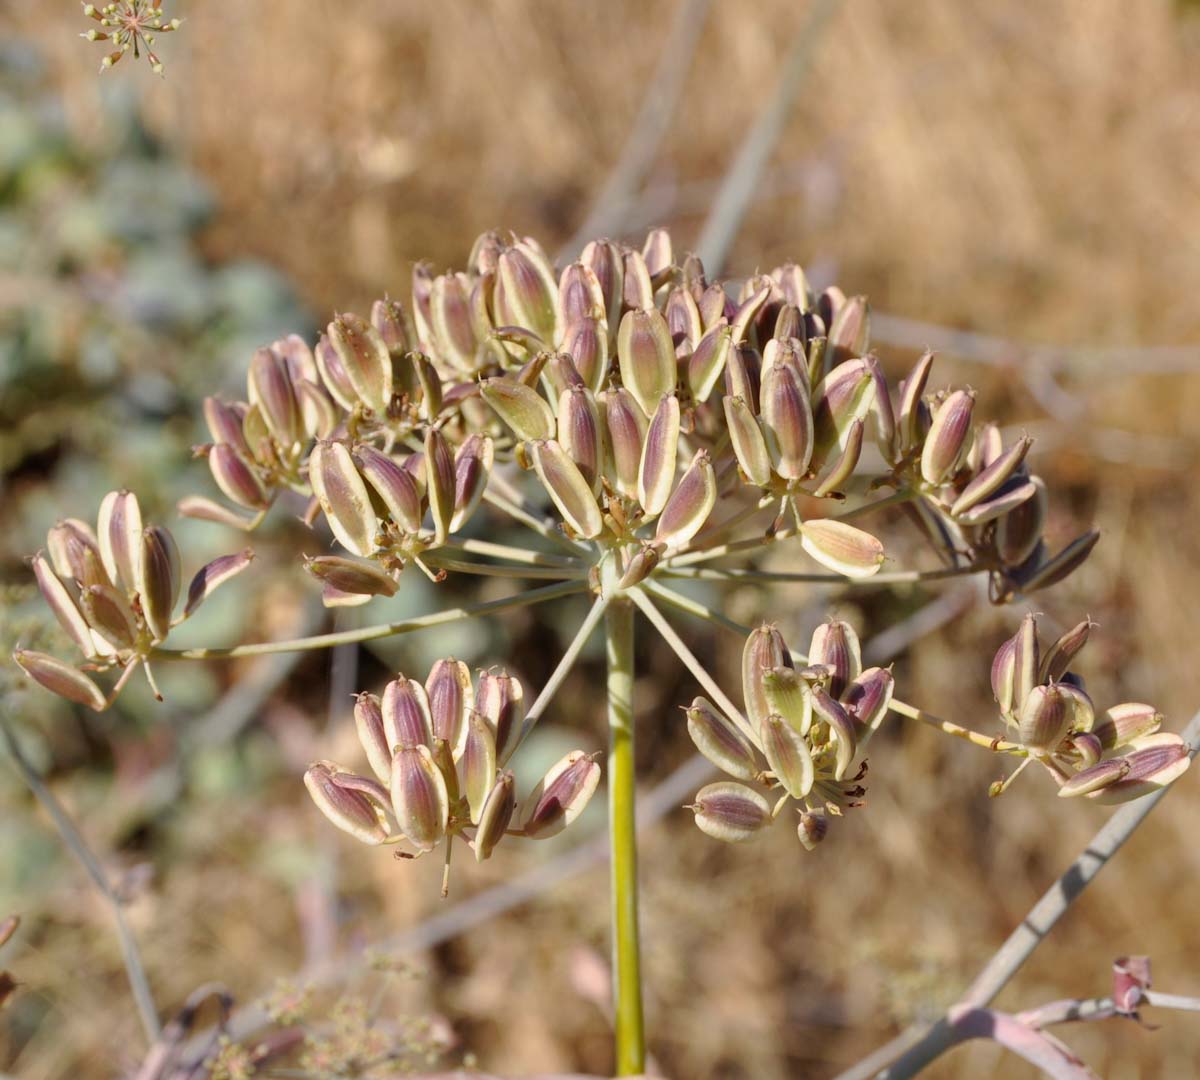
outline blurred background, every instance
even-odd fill
[[[251,349],[290,330],[312,337],[336,309],[364,311],[386,290],[407,300],[412,263],[461,266],[478,231],[509,228],[575,254],[581,228],[639,241],[649,225],[671,226],[678,250],[695,247],[739,148],[791,73],[794,91],[735,231],[723,272],[735,278],[794,258],[815,281],[872,297],[875,347],[898,378],[926,343],[942,349],[934,379],[977,387],[981,413],[1035,435],[1034,466],[1051,486],[1051,535],[1062,543],[1094,522],[1104,537],[1085,568],[1035,601],[1048,629],[1091,616],[1101,625],[1079,666],[1098,705],[1148,699],[1180,730],[1200,704],[1195,598],[1200,595],[1200,304],[1200,5],[1185,1],[1017,0],[1007,4],[911,2],[786,3],[494,2],[165,5],[185,26],[160,42],[166,79],[129,58],[102,77],[77,6],[5,0],[0,3],[0,645],[59,646],[24,561],[59,516],[93,517],[104,490],[127,485],[179,538],[186,570],[245,541],[219,526],[178,520],[175,499],[211,487],[189,446],[204,440],[198,401],[208,393],[241,394]],[[437,899],[438,865],[400,864],[326,827],[298,781],[309,758],[356,760],[347,694],[451,652],[475,666],[503,660],[534,688],[547,676],[579,613],[565,604],[341,654],[162,668],[164,706],[135,681],[112,712],[85,714],[0,671],[0,706],[118,884],[164,1014],[215,979],[242,1004],[301,995],[306,970],[323,972],[305,1019],[327,1033],[369,1001],[412,1061],[471,1062],[502,1073],[611,1069],[606,997],[606,868],[586,859],[518,905],[471,922],[457,905],[554,866],[604,824],[601,804],[559,843],[507,846],[485,865],[458,865],[449,901]],[[643,911],[650,1048],[659,1069],[674,1077],[831,1077],[909,1023],[950,1003],[1111,811],[1059,801],[1048,779],[1030,774],[994,803],[986,795],[998,765],[984,753],[897,718],[875,746],[868,800],[809,855],[783,827],[742,848],[716,845],[674,810],[645,834]],[[142,1047],[107,910],[11,769],[0,769],[0,917],[20,911],[23,927],[0,956],[21,987],[0,1013],[0,1070],[32,1080],[111,1077],[134,1067]],[[1196,777],[1187,776],[998,999],[1002,1009],[1105,993],[1115,955],[1150,953],[1158,989],[1200,995]],[[894,593],[745,587],[724,600],[735,618],[775,617],[798,648],[830,609],[855,622],[876,661],[894,661],[903,698],[990,732],[989,658],[1030,605],[993,609],[976,586],[952,582]],[[312,538],[280,514],[255,538],[256,568],[189,624],[181,645],[292,636],[332,625],[290,561]],[[1154,1031],[1112,1020],[1062,1032],[1105,1078],[1200,1074],[1200,1022],[1171,1012]],[[637,702],[646,793],[693,752],[676,708],[696,691],[672,656],[643,634]],[[576,669],[527,755],[534,775],[571,745],[603,746],[602,655],[593,650]],[[932,1067],[929,1076],[1025,1077],[1033,1071],[993,1047],[972,1043]],[[429,609],[447,596],[411,578],[411,588],[371,608],[371,622]],[[735,690],[735,648],[686,626],[694,647]],[[398,945],[399,970],[362,970],[360,950]]]

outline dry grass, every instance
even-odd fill
[[[1168,3],[1064,2],[957,5],[860,0],[840,12],[730,262],[738,273],[794,256],[890,311],[1023,339],[1078,343],[1174,343],[1200,340],[1200,19]],[[412,259],[461,262],[476,231],[496,225],[534,233],[551,245],[571,234],[620,149],[671,14],[671,5],[504,3],[265,5],[229,0],[185,7],[187,29],[164,45],[168,78],[161,86],[144,70],[108,74],[138,87],[152,120],[210,180],[224,210],[206,240],[212,255],[259,254],[291,273],[317,312],[364,305],[385,288],[404,293]],[[1032,776],[997,804],[985,798],[994,763],[923,730],[897,729],[872,759],[870,806],[847,821],[817,855],[805,855],[784,829],[745,849],[715,848],[677,814],[647,840],[645,906],[651,1045],[667,1074],[681,1078],[830,1076],[921,1011],[949,1002],[1102,820],[1103,809],[1063,805]],[[246,791],[204,793],[164,814],[158,851],[140,852],[126,801],[136,784],[73,778],[61,786],[99,847],[162,867],[132,909],[160,1001],[171,1004],[211,977],[248,999],[305,961],[305,887],[336,859],[339,944],[371,942],[437,909],[432,868],[400,866],[352,844],[327,844],[278,750],[280,730],[319,723],[309,695],[291,690],[273,705],[245,746]],[[1094,519],[1106,536],[1089,566],[1037,604],[1061,624],[1090,612],[1103,626],[1083,668],[1099,700],[1151,699],[1178,729],[1200,704],[1194,602],[1200,586],[1200,508],[1194,495],[1200,376],[1111,377],[1089,370],[1067,382],[1086,410],[1037,466],[1052,482],[1058,535]],[[488,1069],[608,1068],[607,1022],[582,985],[580,947],[605,952],[604,872],[598,870],[419,959],[429,976],[407,988],[406,1007],[443,1013]],[[1126,951],[1152,954],[1160,988],[1200,992],[1191,942],[1200,856],[1192,840],[1198,799],[1190,776],[1081,901],[1000,1000],[1014,1009],[1066,994],[1103,993],[1110,959]],[[803,14],[781,0],[713,5],[678,120],[651,178],[654,196],[630,218],[672,224],[691,239],[732,148],[772,90],[772,74]],[[103,915],[67,866],[53,893],[26,899],[50,914],[50,933],[10,963],[52,1010],[19,1059],[27,1079],[111,1076],[137,1033]],[[977,605],[898,662],[905,698],[985,724],[987,658],[1017,614]],[[1173,1013],[1157,1033],[1114,1022],[1066,1033],[1073,1046],[1106,1078],[1200,1074],[1200,1023]],[[8,0],[9,17],[46,47],[78,127],[104,135],[90,51],[36,0]],[[687,753],[671,708],[690,691],[667,657],[648,650],[643,750],[647,784]],[[977,384],[988,410],[1019,423],[1044,416],[1012,374],[947,364],[940,371]],[[1107,427],[1175,440],[1161,467],[1104,461]],[[967,1047],[931,1070],[930,1076],[1021,1077],[1030,1073],[989,1047]],[[846,607],[869,634],[916,608],[919,595]],[[487,886],[540,854],[505,854],[483,868],[459,867],[462,895]],[[758,596],[756,610],[793,611],[806,634],[825,601],[796,594]],[[559,717],[598,738],[602,719],[579,683],[567,688],[579,714]],[[531,627],[523,641],[544,649],[546,631]]]

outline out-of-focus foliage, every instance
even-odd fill
[[[107,487],[127,484],[145,490],[162,520],[186,485],[202,396],[240,379],[252,347],[285,329],[304,329],[307,318],[283,275],[256,261],[209,262],[196,240],[216,208],[206,184],[167,144],[151,136],[139,121],[136,99],[115,81],[106,88],[104,122],[109,135],[102,143],[75,138],[37,51],[27,42],[10,42],[0,54],[0,506],[5,526],[0,535],[0,644],[6,657],[16,643],[35,648],[50,644],[58,633],[38,614],[21,557],[41,545],[40,531],[78,505],[93,510]],[[56,771],[88,765],[83,786],[116,814],[106,824],[91,814],[111,845],[160,815],[179,791],[179,773],[145,768],[162,762],[128,750],[143,738],[130,719],[149,719],[152,702],[145,694],[108,725],[81,731],[70,722],[71,710],[29,701],[16,668],[6,663],[0,671],[0,705],[20,726],[35,761]],[[25,911],[22,935],[29,942],[49,941],[50,952],[67,971],[73,934],[62,932],[80,888],[73,864],[40,818],[28,812],[19,780],[7,767],[0,772],[0,908]],[[44,992],[14,994],[6,1010],[9,1058],[38,1027],[49,1004]],[[220,688],[207,672],[173,671],[176,717],[202,709]],[[223,788],[258,768],[228,755],[198,756],[188,768]],[[234,634],[246,615],[229,604],[216,607],[207,633]],[[121,888],[138,892],[147,882],[133,860],[109,867]],[[219,529],[194,529],[198,551],[215,551],[223,541]],[[155,782],[128,799],[130,776]]]
[[[61,103],[48,88],[35,50],[16,43],[0,54],[0,395],[0,475],[8,487],[26,471],[69,471],[111,455],[143,461],[138,481],[153,480],[157,461],[165,473],[178,471],[178,454],[191,435],[189,426],[200,397],[239,375],[251,348],[285,329],[302,329],[307,322],[288,284],[272,269],[251,260],[211,265],[197,248],[196,237],[215,211],[212,196],[201,178],[140,123],[130,89],[113,83],[104,98],[106,138],[99,147],[72,138]]]
[[[200,432],[199,403],[204,395],[238,382],[252,347],[286,329],[303,329],[308,321],[288,282],[276,271],[251,259],[211,264],[196,242],[216,207],[205,182],[166,144],[144,129],[130,88],[112,82],[102,98],[107,136],[101,143],[73,138],[63,103],[53,91],[36,49],[12,42],[0,54],[0,501],[7,522],[0,539],[0,564],[7,582],[23,579],[19,559],[42,544],[42,530],[76,506],[92,512],[104,490],[114,486],[137,487],[162,519],[186,485],[192,446]],[[29,619],[24,589],[11,585],[0,618],[0,637],[6,653],[18,642],[34,648],[46,630]],[[195,530],[200,552],[213,551],[221,537],[212,530]],[[8,686],[13,673],[6,667],[0,686]]]

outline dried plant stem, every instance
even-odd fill
[[[813,0],[808,9],[807,17],[782,65],[778,85],[771,100],[761,112],[744,139],[722,182],[697,244],[697,251],[710,275],[717,275],[722,269],[746,212],[758,188],[759,180],[784,129],[795,98],[811,67],[826,28],[838,6],[838,0]]]
[[[141,1022],[149,1043],[153,1045],[159,1039],[161,1028],[136,941],[126,920],[121,905],[98,859],[65,809],[45,784],[21,748],[7,719],[0,716],[0,730],[9,753],[23,780],[52,820],[63,842],[75,856],[107,902],[112,913],[125,968]]]
[[[375,640],[530,605],[585,591],[586,585],[581,581],[568,581],[544,586],[494,600],[447,609],[411,619],[359,628],[352,630],[274,642],[262,642],[224,648],[198,648],[179,650],[157,648],[151,651],[151,657],[162,660],[190,660],[225,659],[285,652],[325,649],[339,644]]]
[[[1086,999],[1066,999],[1053,1002],[1016,1014],[1013,1018],[1031,1028],[1038,1029],[1057,1024],[1080,1021],[1088,1021],[1107,1018],[1117,1015],[1111,997]]]
[[[1132,345],[1128,346],[1056,345],[1015,341],[979,332],[947,327],[891,314],[872,311],[871,322],[872,337],[875,341],[917,351],[930,348],[960,359],[1003,367],[1036,368],[1052,371],[1071,370],[1082,374],[1102,369],[1106,375],[1125,374],[1166,374],[1195,371],[1200,364],[1200,347],[1193,345]]]
[[[745,717],[724,692],[645,593],[635,589],[628,592],[629,596],[710,696],[718,707],[757,745],[758,737]]]
[[[995,752],[1027,757],[1028,752],[1023,746],[981,733],[935,716],[919,708],[909,705],[902,701],[893,700],[889,705],[890,711],[909,718],[918,720],[948,734],[965,740],[975,745]]]
[[[596,236],[621,232],[629,223],[625,220],[628,205],[637,194],[652,164],[675,111],[704,25],[710,0],[680,0],[668,34],[662,44],[659,64],[642,97],[642,105],[620,155],[587,217],[561,252],[562,257],[576,258],[581,245]]]
[[[1089,842],[1078,857],[1038,901],[980,973],[961,999],[960,1006],[983,1008],[990,1004],[1029,958],[1086,887],[1128,839],[1160,801],[1176,785],[1172,785],[1130,803],[1118,810]],[[836,1080],[867,1080],[875,1075],[884,1080],[899,1080],[913,1076],[954,1044],[956,1031],[948,1015],[935,1024],[912,1027],[839,1076]],[[1200,743],[1200,712],[1196,713],[1182,733],[1194,756]]]
[[[607,774],[610,818],[613,979],[616,1055],[616,1076],[640,1075],[644,1071],[645,1051],[640,966],[636,824],[636,786],[634,744],[634,720],[632,703],[634,676],[634,631],[633,606],[621,598],[609,604],[605,613],[609,747]]]
[[[1112,996],[1082,999],[1076,998],[1058,1000],[1015,1014],[1013,1018],[1020,1023],[1036,1030],[1059,1024],[1107,1019],[1130,1014],[1118,1010]],[[1140,991],[1139,1012],[1142,1006],[1184,1011],[1200,1011],[1200,998],[1157,992],[1147,988]]]

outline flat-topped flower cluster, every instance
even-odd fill
[[[944,566],[929,577],[983,572],[997,603],[1054,584],[1084,562],[1098,536],[1089,531],[1052,554],[1045,538],[1047,487],[1028,467],[1029,438],[1005,444],[995,424],[976,421],[976,395],[967,389],[929,389],[934,356],[926,352],[895,387],[871,350],[869,303],[833,287],[818,291],[795,263],[752,276],[734,287],[708,278],[698,257],[677,258],[668,232],[654,229],[640,249],[601,238],[558,271],[535,240],[490,232],[478,238],[465,270],[437,274],[417,266],[408,305],[386,296],[366,316],[337,314],[313,346],[295,334],[256,351],[249,366],[245,401],[207,398],[203,410],[211,441],[197,448],[226,502],[195,494],[179,504],[183,514],[251,532],[282,498],[302,497],[306,522],[326,526],[340,550],[303,560],[329,606],[358,605],[395,594],[412,568],[438,582],[449,573],[553,579],[556,585],[429,619],[446,620],[580,592],[594,596],[586,637],[608,604],[632,602],[657,619],[656,600],[697,614],[697,605],[669,589],[673,577],[734,575],[696,566],[794,539],[817,567],[776,577],[854,583],[880,575],[885,545],[857,520],[893,504],[911,517]],[[401,677],[382,696],[358,701],[360,731],[375,780],[321,761],[308,772],[309,791],[335,823],[371,844],[408,840],[419,853],[460,834],[483,859],[505,832],[537,836],[569,822],[595,788],[599,766],[577,750],[518,809],[506,763],[513,734],[492,713],[496,676],[484,673],[476,690],[464,665],[447,658],[423,684]],[[863,746],[895,703],[890,672],[862,669],[857,637],[844,622],[819,628],[806,665],[797,667],[775,629],[750,632],[743,673],[745,709],[699,697],[686,714],[699,749],[736,779],[701,790],[694,807],[701,828],[729,840],[751,836],[789,800],[799,803],[801,840],[810,845],[823,837],[829,816],[862,799]],[[33,568],[49,605],[84,658],[81,665],[22,651],[17,660],[41,684],[75,702],[105,708],[133,670],[163,655],[179,590],[179,553],[165,528],[143,528],[135,497],[121,491],[105,497],[96,531],[74,517],[55,526]],[[1120,711],[1093,727],[1083,692],[1058,672],[1066,646],[1057,645],[1032,684],[1028,620],[997,661],[996,692],[1020,753],[1050,769],[1065,793],[1107,798],[1138,792],[1187,766],[1187,753]],[[209,564],[192,585],[182,619],[217,585],[248,566],[249,551]],[[528,545],[504,545],[482,538],[476,516],[484,504],[528,530]],[[517,742],[553,695],[551,683],[519,728]],[[91,676],[98,670],[119,676],[107,694]]]

